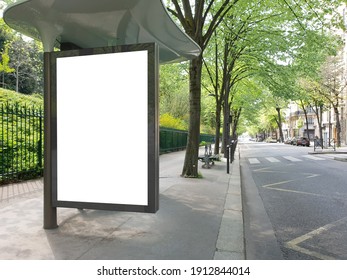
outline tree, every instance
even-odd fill
[[[189,134],[185,160],[182,175],[196,177],[197,173],[198,138],[199,133],[201,110],[201,89],[202,73],[201,68],[203,59],[209,65],[209,76],[218,75],[214,80],[212,89],[206,86],[216,98],[216,131],[219,123],[218,107],[224,108],[224,121],[228,120],[228,109],[227,102],[231,105],[232,95],[227,96],[231,91],[233,95],[237,92],[231,88],[237,84],[232,84],[235,72],[228,75],[228,71],[223,72],[222,64],[231,66],[240,49],[245,62],[240,63],[238,57],[234,64],[238,70],[248,75],[250,70],[254,73],[258,71],[258,80],[264,84],[268,81],[266,85],[274,95],[284,99],[289,99],[296,94],[292,86],[295,82],[295,75],[286,76],[287,66],[292,64],[298,51],[303,45],[305,39],[310,32],[314,33],[319,31],[331,21],[335,26],[341,22],[341,17],[335,15],[329,18],[325,14],[333,14],[336,9],[342,1],[338,0],[313,0],[309,1],[299,0],[294,2],[290,1],[276,1],[262,0],[258,2],[250,1],[224,1],[220,0],[204,1],[172,0],[173,5],[169,9],[178,20],[188,35],[199,44],[204,55],[190,62],[190,114]],[[207,45],[218,26],[217,43],[219,57],[225,57],[221,54],[226,47],[219,43],[224,41],[232,47],[228,61],[218,61],[219,68],[215,70],[212,62],[217,60],[206,56]],[[247,58],[256,58],[258,65],[253,69]],[[316,9],[317,5],[326,7],[323,9]],[[233,38],[229,40],[227,36],[219,37],[231,34]],[[220,24],[222,20],[227,21],[225,25]],[[226,32],[229,23],[230,33]],[[228,126],[224,123],[224,131]]]
[[[304,112],[306,127],[306,135],[308,139],[310,139],[309,130],[309,126],[308,115],[307,108],[309,108],[309,103],[308,103],[302,98],[298,100],[298,104],[303,111]]]
[[[304,112],[307,126],[306,129],[308,133],[307,107],[309,108],[315,113],[318,124],[319,132],[319,137],[321,142],[321,146],[323,146],[323,139],[322,116],[324,110],[326,110],[326,104],[330,102],[325,98],[326,90],[321,83],[322,79],[322,66],[329,56],[336,55],[337,50],[341,44],[340,36],[332,35],[324,28],[318,32],[316,32],[311,30],[305,31],[303,43],[296,51],[293,67],[296,74],[296,88],[297,96],[294,98],[300,106]]]
[[[189,117],[189,96],[187,95],[188,89],[188,82],[187,63],[182,63],[178,64],[166,64],[160,66],[160,115],[169,114],[173,117],[181,120],[188,123]]]
[[[336,135],[337,147],[341,147],[341,133],[340,110],[340,105],[343,98],[343,94],[347,86],[347,78],[345,75],[344,63],[341,55],[337,55],[329,57],[324,65],[323,65],[321,74],[322,78],[321,82],[322,86],[327,90],[322,92],[325,97],[329,102],[332,107],[335,114],[336,128]]]
[[[43,55],[42,49],[36,41],[32,40],[24,40],[22,36],[16,34],[10,42],[8,42],[9,50],[10,61],[10,65],[15,71],[5,77],[10,89],[26,94],[30,94],[36,92],[43,92]]]
[[[219,154],[221,125],[221,115],[223,100],[223,87],[226,85],[222,82],[226,79],[220,79],[220,64],[223,64],[223,60],[222,63],[219,58],[219,44],[223,44],[223,40],[220,40],[220,37],[217,36],[217,30],[214,33],[214,39],[210,49],[206,48],[206,52],[211,51],[208,55],[208,59],[203,59],[204,66],[205,72],[207,77],[202,84],[209,94],[210,97],[214,97],[215,103],[214,115],[215,119],[215,139],[214,154]],[[207,86],[211,84],[211,87]]]
[[[2,19],[0,19],[0,51],[3,57],[1,61],[8,60],[8,66],[15,70],[10,72],[2,71],[2,85],[9,89],[26,94],[30,94],[35,92],[39,93],[43,93],[43,53],[42,46],[37,42],[28,38],[25,38],[17,33],[6,25]]]
[[[2,53],[5,49],[6,45],[8,46],[8,42],[11,41],[14,35],[14,33],[12,29],[6,24],[2,18],[0,18],[0,50]]]
[[[202,53],[196,58],[190,61],[189,72],[189,82],[190,86],[189,93],[189,102],[190,106],[189,119],[188,138],[183,169],[181,176],[198,178],[198,157],[199,145],[200,125],[201,103],[201,79],[203,60],[203,53],[207,46],[213,34],[225,16],[239,0],[211,0],[208,2],[204,0],[195,0],[193,4],[188,0],[182,0],[179,4],[178,0],[170,0],[173,4],[174,8],[167,8],[178,20],[187,34],[200,46]]]
[[[232,133],[233,137],[242,133],[246,131],[251,135],[255,135],[258,131],[260,120],[259,115],[263,113],[263,109],[265,101],[264,98],[267,89],[257,80],[255,76],[252,76],[241,81],[237,86],[236,93],[231,107],[232,117]],[[237,119],[238,112],[240,112],[242,112]]]
[[[297,1],[293,6],[290,1],[281,1],[282,5],[277,11],[281,16],[276,19],[279,21],[271,26],[266,26],[267,34],[272,35],[262,40],[269,45],[267,54],[262,63],[263,67],[259,73],[262,81],[269,90],[274,96],[283,100],[300,100],[300,95],[295,83],[299,77],[312,77],[317,76],[318,70],[328,53],[334,51],[337,45],[335,40],[329,40],[330,37],[326,35],[326,30],[333,26],[337,26],[341,24],[341,15],[336,14],[327,18],[326,14],[334,14],[338,7],[343,1],[324,1],[326,9],[316,9],[313,1]],[[278,126],[281,127],[281,121],[280,106],[276,106],[277,114]],[[272,42],[279,33],[283,38],[277,38],[277,44]],[[275,3],[281,5],[279,1]]]
[[[14,72],[14,69],[9,66],[10,59],[8,53],[8,49],[6,46],[4,50],[1,54],[0,69],[0,73],[2,73],[2,87],[5,88],[5,84],[4,77],[5,73],[10,73]]]
[[[230,108],[234,100],[234,96],[238,91],[234,89],[243,79],[255,74],[265,51],[268,51],[269,47],[261,44],[265,36],[263,31],[264,25],[272,27],[274,19],[277,15],[277,10],[270,14],[264,12],[266,9],[257,3],[249,1],[241,1],[224,17],[222,22],[214,36],[213,43],[206,50],[208,58],[204,58],[204,65],[209,77],[209,81],[213,86],[213,93],[211,92],[215,99],[216,111],[216,138],[215,153],[219,154],[219,135],[221,124],[221,118],[223,117],[223,134],[222,151],[227,152],[224,148],[229,142],[229,127],[238,124],[236,117],[240,115],[242,108],[235,110]],[[271,3],[269,2],[266,7],[270,10]],[[230,117],[232,117],[232,124],[229,124]],[[233,128],[233,134],[237,130]]]
[[[305,104],[312,109],[315,114],[317,120],[319,131],[319,138],[321,142],[321,147],[323,147],[323,136],[322,117],[323,111],[326,110],[326,105],[327,101],[324,95],[324,89],[318,81],[308,77],[306,78],[300,78],[298,82],[302,96],[303,104]]]

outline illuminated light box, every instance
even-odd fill
[[[55,52],[51,53],[52,92],[51,105],[52,147],[56,147],[56,152],[52,151],[53,159],[52,181],[53,207],[62,207],[148,212],[158,211],[159,162],[157,72],[157,53],[155,43]]]

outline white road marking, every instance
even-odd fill
[[[274,183],[273,183],[261,186],[261,187],[273,190],[285,192],[300,194],[304,194],[314,196],[321,197],[325,197],[327,196],[319,194],[308,192],[300,191],[282,188],[277,188],[273,186],[277,186],[285,184],[290,183],[297,181],[298,179],[295,179],[291,180],[282,181]],[[300,179],[299,180],[313,178],[321,175],[318,174],[306,173],[302,173],[302,175],[308,176],[304,178],[298,178]]]
[[[258,164],[261,162],[256,158],[250,158],[248,159],[250,164]]]
[[[304,194],[318,197],[327,197],[324,195],[322,195],[314,193],[298,191],[294,190],[286,189],[276,188],[269,186],[265,186],[267,185],[261,187],[265,188],[284,192],[300,194]],[[280,182],[283,183],[287,183],[285,182]],[[291,181],[286,181],[289,182]]]
[[[282,157],[290,161],[295,162],[299,162],[303,160],[290,156],[284,156]]]
[[[279,160],[273,157],[266,157],[267,160],[273,163],[281,162]]]
[[[286,243],[285,242],[285,247],[317,258],[325,260],[333,260],[336,258],[322,254],[318,252],[306,249],[299,246],[297,245],[318,235],[327,231],[335,227],[346,223],[347,221],[347,217],[346,217],[326,225],[319,228],[308,233],[298,237]]]
[[[319,160],[317,161],[326,160],[323,158],[310,155],[304,155],[303,157],[313,160]]]
[[[261,186],[265,188],[269,188],[273,189],[270,187],[280,185],[296,181],[294,180],[286,180],[288,181],[283,181],[270,184],[265,185]]]

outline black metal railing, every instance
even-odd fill
[[[6,104],[0,103],[0,184],[15,181],[35,178],[43,175],[43,170],[44,150],[43,143],[44,133],[43,129],[44,119],[44,113],[42,108]],[[187,138],[188,132],[186,131],[168,128],[164,127],[160,127],[160,153],[165,153],[185,149],[187,144]],[[200,142],[210,143],[214,142],[214,135],[204,134],[200,134]]]
[[[1,103],[0,106],[0,184],[13,181],[34,178],[42,175],[43,171],[43,112],[42,108],[29,107],[25,106],[5,104]]]
[[[160,127],[160,153],[164,153],[181,150],[185,149],[187,145],[188,132],[183,130],[174,129],[165,127]],[[215,141],[215,135],[205,134],[200,134],[200,142],[210,143],[214,143]]]

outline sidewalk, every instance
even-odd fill
[[[189,260],[232,259],[241,260],[245,258],[244,249],[243,222],[240,179],[239,154],[235,153],[235,159],[230,169],[230,174],[226,174],[226,162],[218,162],[210,169],[202,169],[199,161],[199,169],[202,174],[203,179],[186,179],[179,176],[184,156],[184,151],[160,156],[160,200],[159,211],[155,214],[73,209],[65,208],[58,208],[58,229],[43,230],[43,193],[42,179],[29,181],[0,187],[0,259],[34,260],[49,260],[53,259],[70,260],[84,259],[89,260],[119,259],[128,260],[168,260]],[[127,183],[131,184],[131,177]]]
[[[343,161],[347,161],[347,146],[343,145],[345,146],[337,147],[336,148],[334,152],[334,150],[331,146],[327,149],[316,148],[316,150],[308,153],[311,154],[320,154],[327,155],[334,159],[334,160]]]

